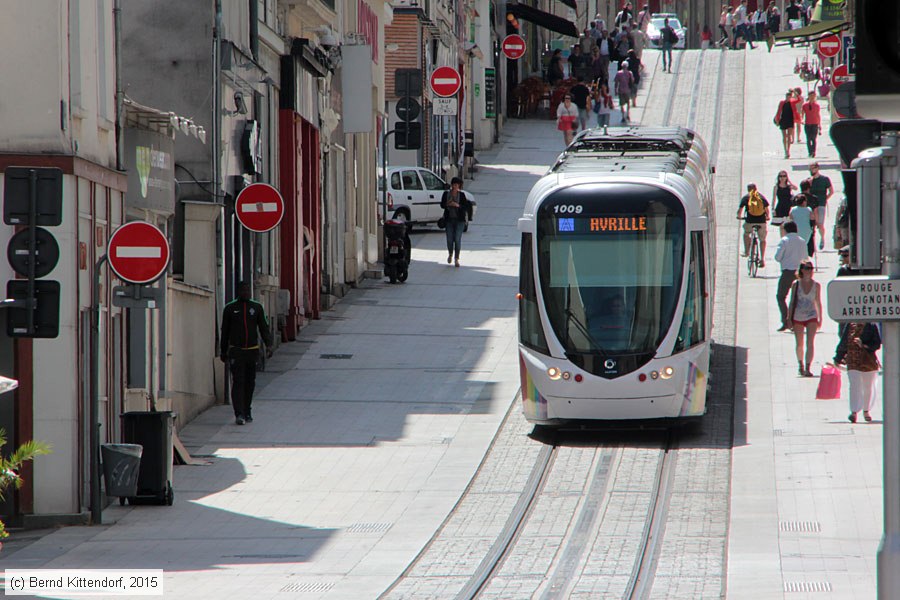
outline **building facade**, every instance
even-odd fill
[[[5,177],[8,167],[53,168],[62,171],[62,224],[50,229],[60,248],[60,261],[45,279],[60,282],[59,335],[51,339],[11,339],[5,326],[0,333],[1,373],[19,380],[19,389],[0,398],[0,424],[14,445],[33,439],[51,443],[54,451],[25,467],[23,488],[9,498],[1,512],[13,522],[27,522],[32,515],[49,515],[57,522],[83,522],[89,501],[90,453],[89,443],[91,385],[96,386],[100,401],[99,421],[101,440],[115,439],[124,397],[124,314],[111,303],[112,274],[105,266],[96,271],[111,233],[125,220],[124,199],[127,184],[117,140],[117,124],[113,8],[113,0],[74,4],[40,0],[7,5],[0,28],[3,50],[8,59],[1,68],[5,97],[0,113],[0,173]],[[91,381],[91,315],[93,283],[100,278],[99,356],[99,380]],[[14,225],[0,225],[0,243],[7,245],[14,231]],[[17,277],[4,262],[0,267],[0,275],[7,283]]]

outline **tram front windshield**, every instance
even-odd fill
[[[539,209],[537,253],[541,286],[551,326],[568,353],[611,355],[652,354],[665,336],[674,318],[681,283],[685,233],[684,212],[680,202],[667,192],[645,186],[630,185],[588,195],[567,190],[564,198],[552,198]]]

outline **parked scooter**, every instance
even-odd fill
[[[408,234],[406,221],[399,219],[393,219],[385,222],[384,227],[386,246],[384,252],[384,273],[392,283],[407,281],[409,265],[411,258],[411,242]]]

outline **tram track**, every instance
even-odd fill
[[[534,597],[550,600],[565,598],[618,597],[631,600],[666,596],[652,593],[664,544],[681,449],[678,434],[670,431],[650,445],[643,434],[625,437],[601,433],[601,440],[564,439],[559,431],[542,437],[531,435],[543,443],[531,461],[517,477],[525,480],[501,529],[492,539],[489,547],[472,571],[448,576],[440,584],[424,576],[414,585],[403,588],[403,578],[425,570],[433,540],[406,573],[381,597],[454,597],[458,599]],[[711,61],[705,50],[686,60],[686,52],[679,52],[662,113],[654,120],[662,125],[685,125],[710,140],[711,157],[718,156],[726,53],[718,53],[719,74],[711,74],[703,67]],[[715,110],[701,112],[699,99],[705,91],[716,94]],[[698,460],[693,454],[685,463],[687,469]],[[555,516],[560,521],[552,527],[546,523]],[[442,594],[426,593],[425,589],[442,589]],[[488,469],[480,470],[476,477],[489,476]],[[453,512],[464,508],[465,496]],[[514,421],[515,415],[508,415],[507,421]]]
[[[669,431],[665,447],[661,449],[654,488],[643,535],[641,541],[641,550],[638,555],[629,580],[629,584],[623,597],[629,600],[647,598],[651,589],[660,547],[659,543],[664,535],[669,503],[669,492],[676,469],[677,455],[673,441],[673,433]]]
[[[523,490],[500,535],[474,574],[456,596],[457,600],[476,598],[494,573],[497,567],[507,554],[515,536],[520,531],[528,513],[545,481],[559,447],[555,444],[544,446],[540,452]]]

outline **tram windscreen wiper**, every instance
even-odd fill
[[[565,309],[566,317],[566,333],[569,347],[571,344],[571,337],[569,334],[569,323],[572,322],[576,325],[580,333],[585,336],[596,352],[602,356],[607,356],[607,354],[600,347],[600,346],[590,333],[587,327],[571,310],[567,305]]]

